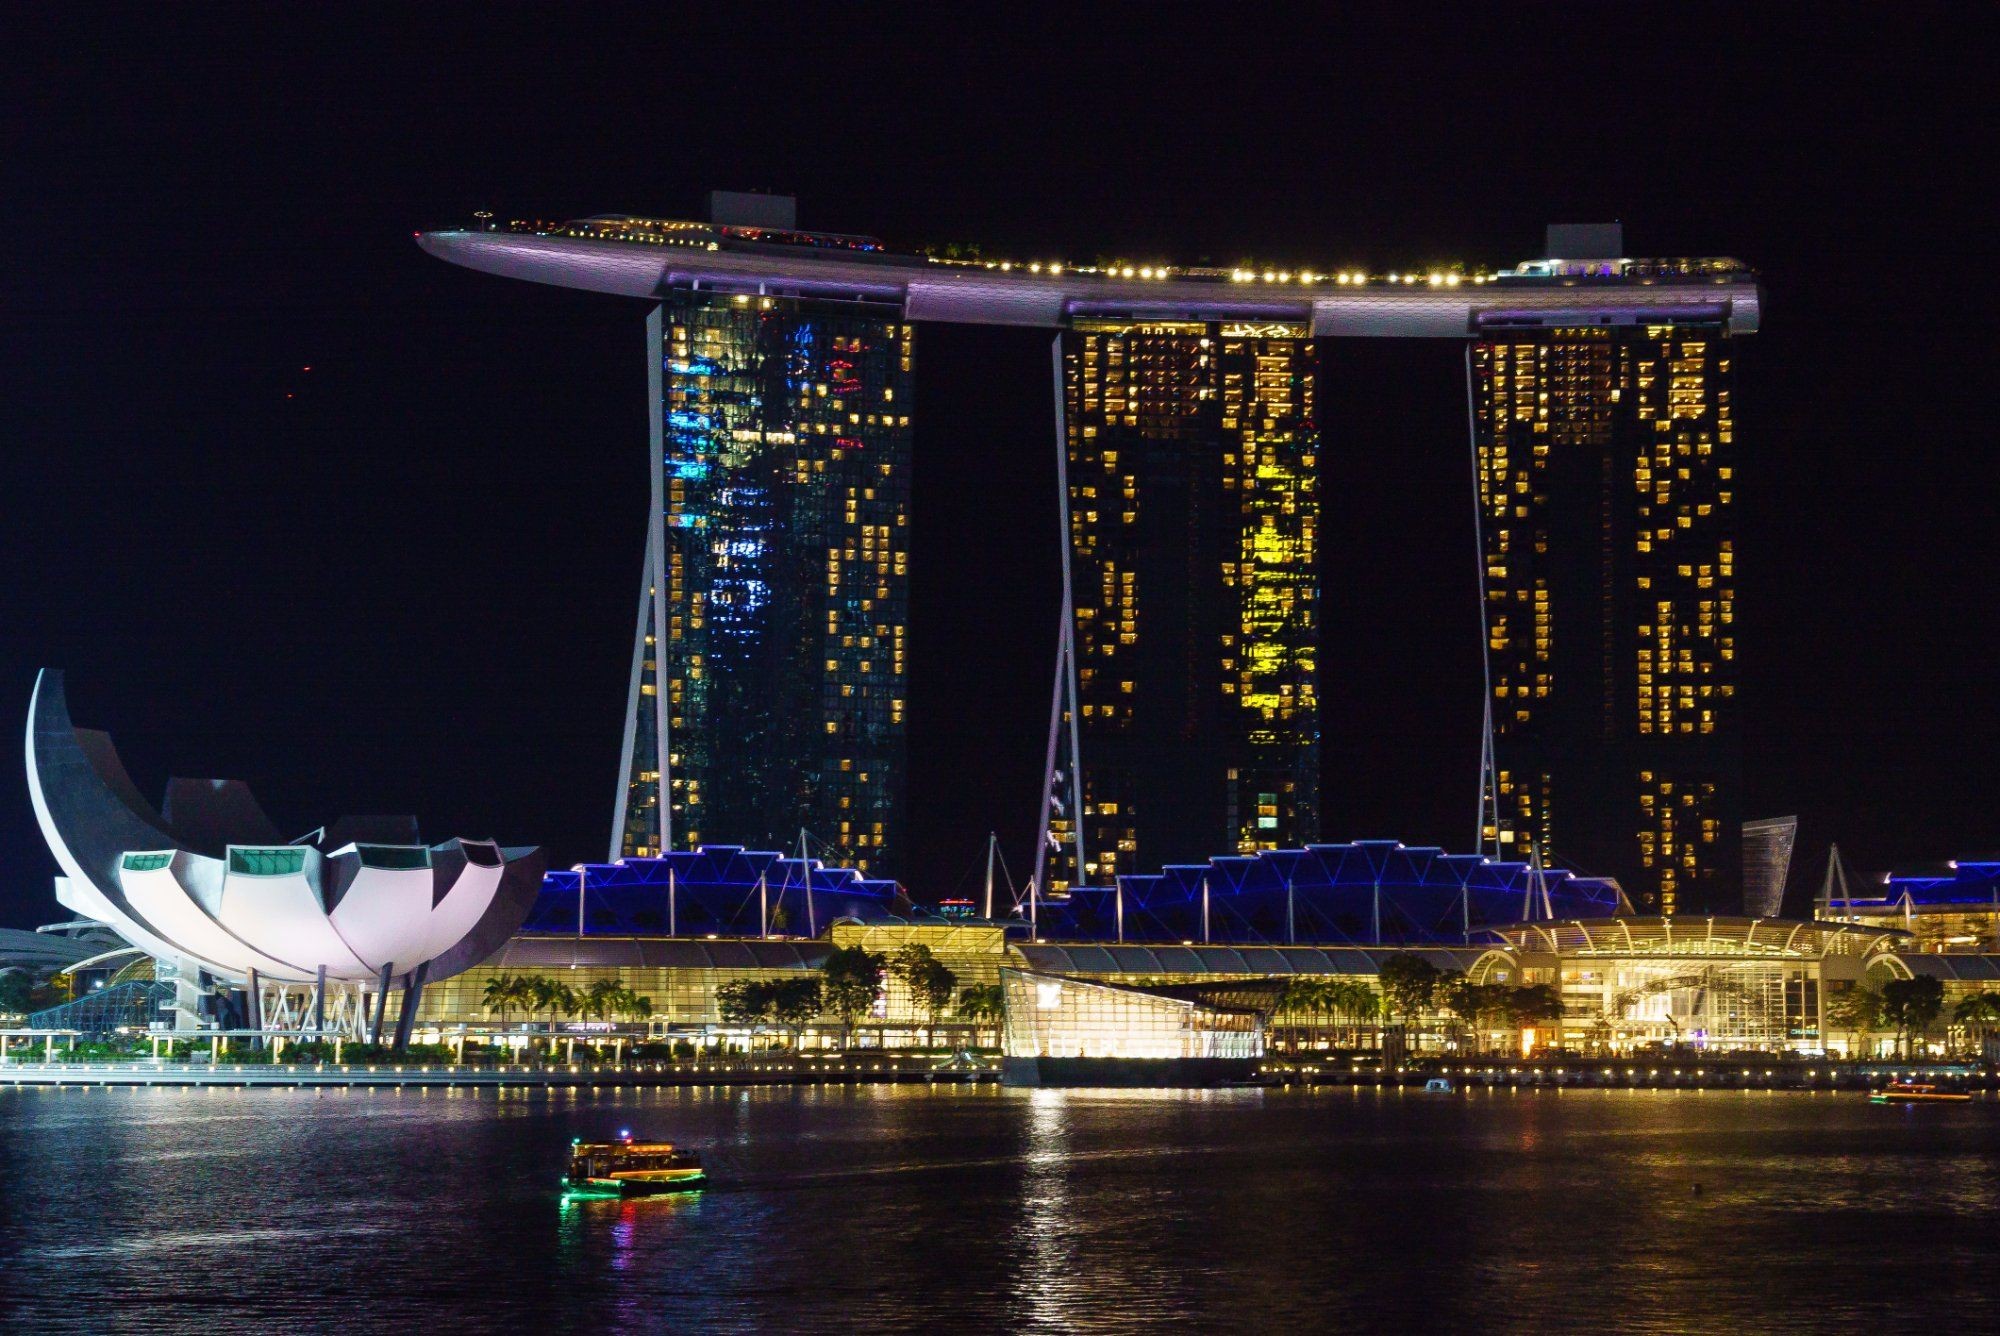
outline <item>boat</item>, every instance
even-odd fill
[[[1452,1081],[1443,1077],[1433,1077],[1427,1081],[1424,1087],[1424,1093],[1434,1093],[1449,1094],[1456,1093],[1456,1088]]]
[[[1871,1092],[1869,1102],[1878,1104],[1923,1103],[1939,1102],[1958,1103],[1971,1102],[1973,1097],[1969,1092],[1941,1090],[1934,1085],[1905,1081],[1894,1081],[1882,1089]]]
[[[632,1197],[696,1190],[706,1185],[706,1176],[698,1155],[667,1142],[634,1140],[630,1133],[621,1131],[617,1140],[605,1142],[572,1141],[569,1164],[562,1182],[567,1195]]]

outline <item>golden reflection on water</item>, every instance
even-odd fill
[[[212,1332],[280,1329],[304,1310],[356,1331],[427,1322],[447,1310],[455,1327],[632,1330],[1141,1329],[1179,1318],[1234,1330],[1602,1327],[1641,1331],[1809,1329],[1948,1304],[1952,1330],[2000,1329],[2000,1302],[1982,1280],[2000,1260],[2000,1239],[1982,1224],[2000,1208],[2000,1103],[1900,1110],[1833,1093],[1471,1090],[1450,1098],[1377,1090],[1180,1092],[833,1088],[412,1095],[267,1091],[0,1091],[0,1307],[23,1328],[86,1310],[112,1329],[195,1312]],[[703,1193],[562,1202],[559,1180],[570,1137],[606,1137],[622,1126],[701,1149],[712,1179]]]

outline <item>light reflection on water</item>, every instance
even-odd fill
[[[1447,1098],[1395,1092],[1009,1092],[951,1087],[570,1092],[0,1089],[0,1328],[228,1331],[541,1328],[606,1330],[1148,1330],[1173,1319],[1229,1330],[1593,1327],[1602,1331],[1806,1330],[1934,1312],[1960,1330],[2000,1327],[2000,1303],[1984,1280],[2000,1257],[2000,1105],[1878,1109],[1857,1095],[1720,1092],[1475,1092]],[[715,1186],[702,1194],[561,1203],[557,1182],[571,1136],[607,1136],[623,1125],[702,1148]]]

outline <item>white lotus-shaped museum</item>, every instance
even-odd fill
[[[443,979],[489,956],[520,927],[539,890],[545,860],[538,849],[505,849],[490,841],[455,839],[434,846],[421,843],[411,818],[347,818],[290,844],[281,839],[246,787],[236,781],[174,780],[158,813],[140,798],[107,735],[72,726],[59,673],[46,670],[37,681],[25,745],[30,794],[45,837],[65,874],[57,879],[57,898],[69,909],[110,926],[133,945],[157,957],[186,959],[223,978],[305,983],[323,979],[386,985]]]

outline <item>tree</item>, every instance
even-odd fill
[[[826,1006],[841,1018],[843,1029],[843,1048],[849,1044],[854,1019],[873,1005],[880,994],[887,962],[882,955],[857,945],[833,949],[821,965]]]
[[[1913,1039],[1928,1028],[1942,1011],[1944,996],[1943,984],[1940,980],[1926,975],[1910,979],[1894,979],[1884,984],[1882,990],[1884,1018],[1896,1026],[1903,1055],[1908,1058]]]
[[[902,948],[888,964],[887,970],[902,982],[911,995],[913,1005],[925,1015],[929,1027],[934,1029],[939,1012],[950,1003],[957,981],[955,973],[938,960],[928,946],[912,943]]]
[[[24,972],[10,970],[0,975],[0,1013],[26,1013],[32,1008],[33,981]]]
[[[654,1013],[653,1001],[649,996],[637,994],[629,989],[623,989],[621,999],[620,1014],[639,1020],[648,1020]]]
[[[1441,975],[1439,970],[1421,957],[1400,951],[1383,962],[1379,969],[1378,976],[1385,1006],[1391,1015],[1407,1022],[1432,1005]]]
[[[1548,984],[1535,984],[1505,990],[1504,1007],[1509,1021],[1517,1031],[1539,1026],[1544,1023],[1559,1025],[1565,1013],[1564,1003],[1558,988]]]
[[[576,1014],[579,1004],[578,994],[571,986],[546,976],[531,976],[527,981],[530,998],[536,1010],[545,1011],[548,1015],[548,1032],[552,1042],[556,1031],[556,1021],[559,1015],[565,1017]]]
[[[1324,1034],[1326,1021],[1334,1009],[1334,1001],[1338,985],[1335,980],[1322,977],[1288,979],[1287,989],[1296,991],[1298,1007],[1312,1020],[1315,1035]]]
[[[1477,1033],[1478,1025],[1485,1002],[1482,987],[1472,982],[1462,971],[1448,970],[1440,972],[1432,990],[1432,1003],[1459,1021],[1473,1035],[1473,1051],[1478,1052]]]
[[[488,979],[483,992],[484,1010],[490,1014],[497,1012],[504,1030],[506,1026],[508,1009],[517,1001],[516,981],[513,976],[502,974]]]
[[[997,1031],[1004,1019],[1004,990],[1000,984],[973,984],[962,989],[954,1009],[957,1016],[977,1026],[990,1025]]]
[[[1314,1014],[1325,1007],[1326,989],[1324,981],[1308,977],[1294,976],[1286,979],[1280,987],[1274,1007],[1274,1015],[1289,1018],[1293,1026],[1293,1045],[1298,1043],[1298,1024],[1302,1016]]]
[[[2000,993],[1985,992],[1964,997],[1954,1008],[1953,1017],[1957,1022],[1971,1031],[1977,1040],[1983,1040],[1988,1031],[2000,1024]]]
[[[1825,1004],[1825,1019],[1829,1027],[1847,1033],[1853,1037],[1855,1050],[1861,1048],[1860,1037],[1878,1026],[1883,1017],[1883,997],[1881,993],[1863,983],[1857,983],[1841,991],[1830,993]]]
[[[818,979],[803,977],[780,980],[771,985],[771,997],[768,1013],[772,1019],[790,1031],[793,1048],[798,1048],[803,1025],[820,1014],[823,1008],[822,984]]]
[[[608,1022],[620,1007],[627,991],[616,979],[599,979],[590,984],[578,999],[581,1013],[585,1018]]]
[[[1344,1018],[1350,1022],[1379,1017],[1382,1010],[1382,999],[1375,989],[1358,980],[1337,979],[1329,982],[1325,990],[1326,1004],[1337,1018]]]
[[[754,1025],[768,1018],[773,1004],[773,984],[766,980],[736,979],[721,984],[716,991],[718,1010],[725,1023]]]

